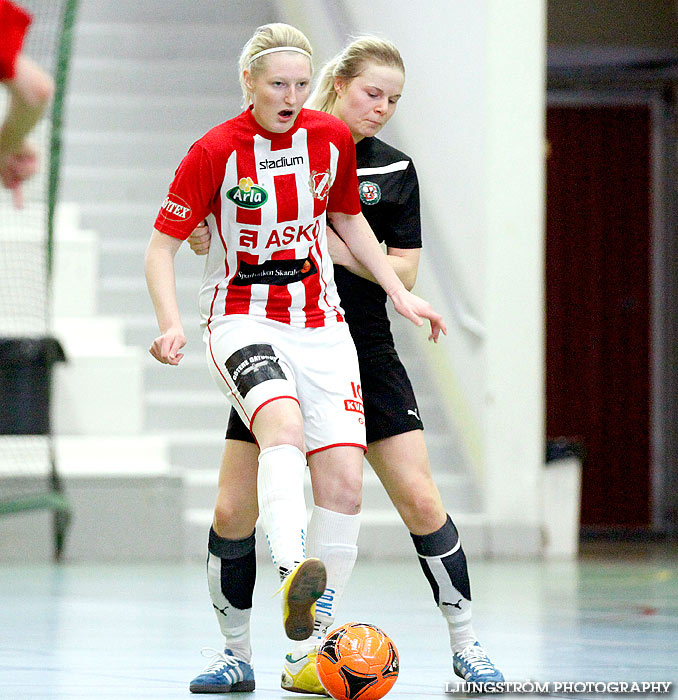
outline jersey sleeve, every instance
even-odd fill
[[[339,153],[336,176],[328,196],[327,211],[355,215],[359,214],[361,210],[358,188],[359,184],[357,175],[356,156],[356,149],[349,131],[346,127],[338,132],[337,142]]]
[[[421,231],[420,202],[418,179],[414,165],[411,161],[405,172],[396,208],[392,220],[392,225],[384,239],[387,247],[407,249],[421,248],[422,244]]]
[[[159,231],[179,239],[185,240],[199,223],[210,213],[218,189],[213,161],[202,145],[198,142],[191,147],[177,169],[167,195],[162,204],[155,222],[155,228]]]
[[[0,80],[9,80],[14,78],[16,58],[21,51],[25,35],[32,17],[21,8],[6,0],[0,0]]]

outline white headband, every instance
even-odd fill
[[[282,46],[280,47],[276,47],[263,50],[253,55],[250,59],[248,65],[258,58],[263,56],[274,52],[287,51],[292,51],[300,53],[304,55],[311,60],[312,58],[310,53],[303,49],[297,47],[289,46]]]

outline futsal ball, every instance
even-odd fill
[[[396,647],[388,635],[374,625],[354,622],[346,624],[334,630],[325,638],[317,653],[317,670],[320,681],[328,693],[337,700],[376,700],[384,696],[391,689],[397,678],[399,670],[399,659]]]

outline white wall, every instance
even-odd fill
[[[485,226],[483,237],[486,242],[484,306],[488,331],[485,364],[485,436],[487,479],[494,487],[488,488],[487,510],[494,525],[494,551],[504,551],[516,545],[513,523],[538,536],[538,530],[529,528],[540,524],[540,480],[544,454],[544,210],[545,13],[542,3],[531,0],[509,3],[492,0],[487,25],[487,70],[485,84],[486,135],[484,157],[486,170],[482,194],[485,201]],[[539,539],[525,542],[526,549],[539,547]]]
[[[348,0],[353,22],[360,30],[381,33],[396,42],[405,57],[408,84],[395,125],[399,145],[415,157],[420,177],[426,229],[426,263],[418,290],[438,299],[431,277],[457,297],[481,323],[485,331],[482,341],[452,322],[450,336],[444,344],[451,367],[452,408],[484,486],[486,512],[490,526],[490,550],[496,553],[531,553],[539,550],[541,468],[544,460],[543,339],[543,115],[545,99],[545,7],[542,1],[465,0],[403,5],[381,0],[367,4]]]
[[[544,194],[545,0],[429,0],[425,3],[387,0],[329,2],[280,0],[286,19],[307,31],[321,63],[351,34],[375,33],[396,42],[406,62],[406,88],[396,116],[384,133],[388,140],[414,157],[420,179],[425,242],[417,291],[446,313],[450,334],[436,347],[427,349],[425,357],[435,365],[445,389],[446,407],[465,443],[464,448],[482,486],[490,532],[490,552],[535,554],[540,548],[540,480],[544,461],[543,202]]]

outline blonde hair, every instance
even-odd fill
[[[306,36],[298,29],[290,25],[282,23],[271,23],[257,28],[254,34],[244,46],[239,59],[239,78],[243,96],[243,106],[245,107],[252,103],[252,96],[244,81],[244,72],[247,68],[253,78],[262,71],[265,65],[266,56],[255,57],[260,52],[279,47],[294,47],[312,56],[312,48]]]
[[[405,74],[404,62],[396,46],[390,41],[373,36],[362,36],[355,39],[336,56],[327,63],[321,71],[317,85],[309,99],[308,106],[317,110],[332,113],[337,99],[337,94],[335,90],[335,81],[339,79],[348,83],[360,74],[370,62],[399,69]]]

